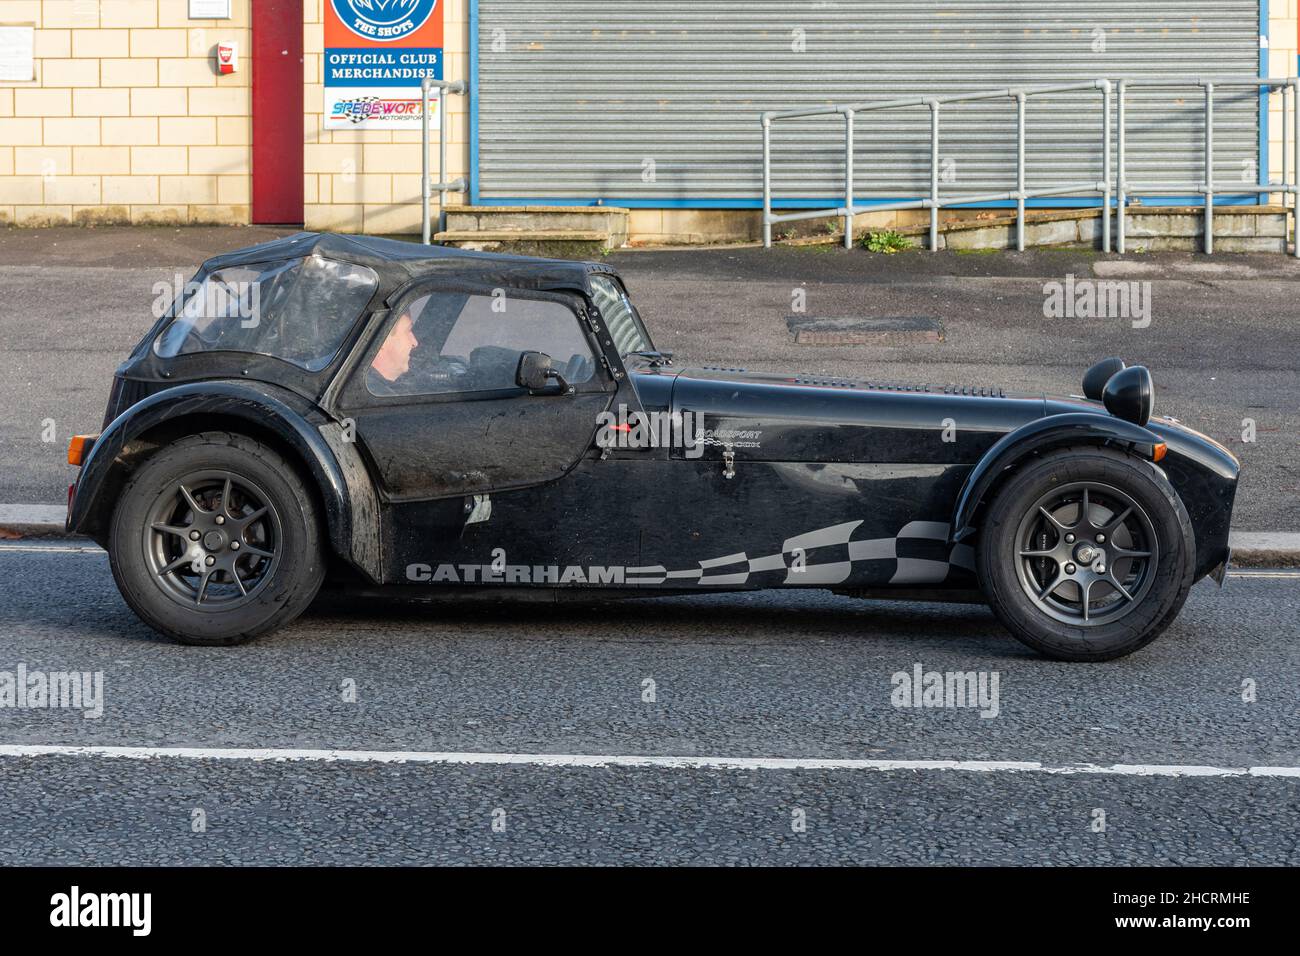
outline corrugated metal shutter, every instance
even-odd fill
[[[976,0],[803,3],[780,0],[543,0],[479,0],[479,202],[508,198],[696,203],[758,199],[761,188],[761,111],[845,103],[894,95],[954,93],[1017,84],[1046,84],[1103,78],[1185,75],[1257,76],[1259,63],[1259,0],[1024,0]],[[1191,89],[1135,92],[1129,97],[1129,180],[1200,181],[1202,92]],[[1030,101],[1027,156],[1030,187],[1100,179],[1100,93],[1066,94]],[[1015,104],[1000,100],[945,108],[941,130],[946,193],[1014,188]],[[858,115],[855,169],[860,196],[917,196],[929,187],[928,113],[924,108]],[[774,195],[779,198],[835,197],[842,189],[842,121],[835,118],[782,122],[774,135]],[[1216,94],[1216,178],[1254,183],[1259,136],[1259,96],[1243,89]]]

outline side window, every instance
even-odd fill
[[[333,359],[378,285],[377,273],[365,266],[312,256],[304,258],[231,267],[207,274],[199,283],[188,283],[183,298],[173,305],[173,318],[153,341],[153,350],[161,359],[202,352],[229,351],[269,355],[316,373]]]
[[[516,391],[516,372],[523,351],[545,352],[567,381],[576,385],[589,381],[595,374],[594,356],[573,310],[559,302],[452,292],[437,292],[411,300],[394,322],[367,370],[366,387],[375,396]]]

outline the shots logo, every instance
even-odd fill
[[[56,893],[50,899],[50,926],[61,928],[94,927],[129,927],[134,936],[141,937],[151,934],[151,893],[84,893],[74,884],[68,893]]]
[[[0,709],[62,709],[81,710],[85,719],[97,719],[103,716],[103,672],[29,671],[25,663],[19,663],[14,671],[0,671]]]
[[[916,663],[911,672],[899,671],[892,675],[891,704],[896,708],[978,709],[980,718],[996,718],[1000,712],[999,690],[1000,676],[998,671],[926,671],[921,663]]]
[[[239,319],[242,328],[256,328],[260,323],[260,300],[261,284],[256,281],[224,281],[216,275],[210,275],[203,282],[185,281],[181,274],[176,274],[172,284],[161,280],[151,287],[155,297],[152,305],[154,317],[158,318],[168,313],[176,302],[182,302],[177,316],[190,320]]]
[[[421,28],[435,11],[437,0],[330,0],[334,13],[346,28],[363,39],[384,42],[402,41]]]
[[[643,412],[630,409],[621,403],[616,411],[606,410],[597,415],[596,447],[610,449],[683,448],[684,458],[695,459],[702,456],[706,442],[700,418],[694,412]]]
[[[1112,319],[1130,320],[1133,328],[1147,328],[1151,322],[1151,283],[1134,281],[1100,281],[1088,279],[1076,279],[1073,274],[1067,274],[1063,282],[1052,280],[1043,285],[1044,302],[1043,315],[1047,318]]]

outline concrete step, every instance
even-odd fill
[[[449,229],[432,236],[435,241],[459,248],[478,251],[502,252],[558,258],[583,259],[601,258],[609,249],[610,235],[603,230],[561,229],[518,229],[462,230]]]
[[[602,233],[606,238],[606,248],[618,248],[626,243],[628,232],[628,210],[621,207],[597,206],[451,206],[447,207],[446,232],[518,232],[593,231]]]

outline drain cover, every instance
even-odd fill
[[[897,345],[919,343],[943,342],[943,327],[937,319],[924,316],[878,317],[834,317],[799,315],[787,316],[787,325],[796,343],[814,345]]]

